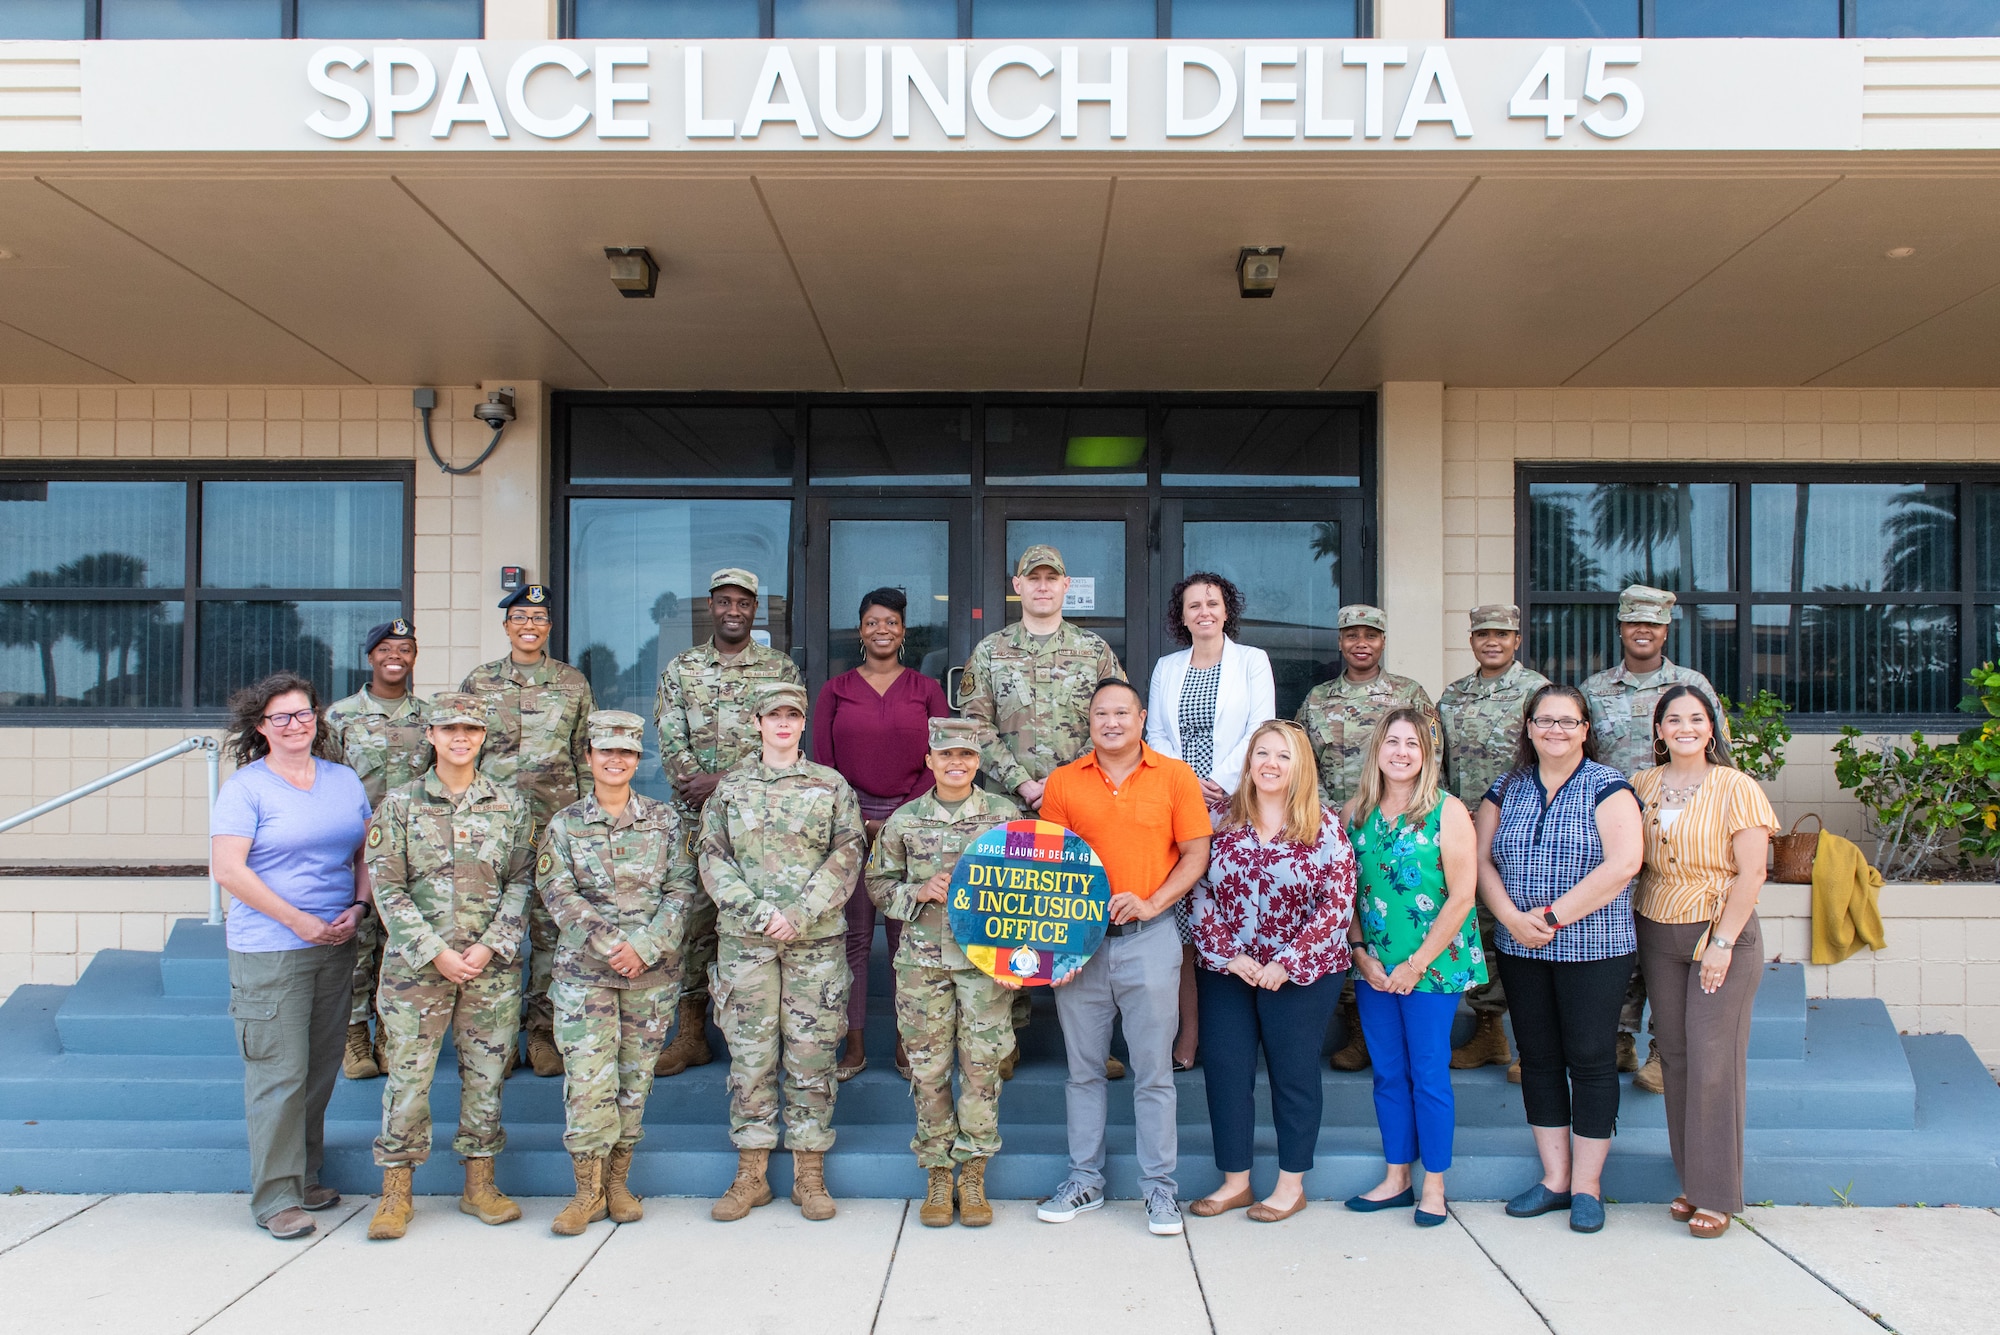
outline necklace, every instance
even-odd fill
[[[1660,791],[1661,805],[1672,806],[1683,806],[1692,800],[1701,787],[1706,775],[1705,769],[1703,774],[1685,787],[1674,787],[1667,784],[1663,780]]]

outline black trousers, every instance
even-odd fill
[[[1258,1056],[1262,1052],[1269,1077],[1281,1171],[1302,1172],[1312,1169],[1322,1113],[1320,1060],[1325,1034],[1341,989],[1342,975],[1330,974],[1306,986],[1288,983],[1273,991],[1251,986],[1235,976],[1199,968],[1196,975],[1204,1077],[1217,1167],[1225,1172],[1247,1171],[1252,1167],[1255,1120],[1254,1095]]]
[[[1552,962],[1500,953],[1498,958],[1520,1056],[1524,1106],[1530,1126],[1568,1127],[1579,1137],[1608,1140],[1615,1131],[1620,1091],[1615,1059],[1619,1015],[1637,959],[1636,952],[1588,962]]]

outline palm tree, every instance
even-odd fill
[[[43,601],[0,601],[0,645],[11,647],[35,646],[38,652],[44,688],[42,704],[53,708],[58,702],[53,649],[65,632],[62,603]],[[55,574],[45,570],[30,571],[22,583],[28,587],[51,587],[60,583]]]
[[[1559,497],[1530,494],[1530,588],[1537,590],[1597,590],[1604,584],[1603,568],[1581,536],[1575,511]]]
[[[1313,526],[1313,535],[1310,542],[1310,549],[1316,560],[1327,560],[1331,562],[1330,572],[1337,594],[1339,590],[1341,540],[1339,523],[1331,521],[1318,521]]]
[[[64,605],[65,629],[87,649],[98,656],[98,676],[94,703],[105,705],[116,703],[109,698],[111,656],[118,655],[118,680],[124,680],[129,670],[131,649],[145,641],[148,623],[160,616],[156,603],[122,602],[75,602]],[[65,563],[55,571],[55,582],[61,586],[81,589],[144,588],[147,564],[142,558],[116,552],[99,552]]]
[[[1656,483],[1652,484],[1611,484],[1597,487],[1591,499],[1596,543],[1600,549],[1622,548],[1637,554],[1642,560],[1643,583],[1656,587],[1690,589],[1693,583],[1692,483]],[[1678,569],[1662,571],[1656,564],[1656,548],[1665,541],[1677,541]]]

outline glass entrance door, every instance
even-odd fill
[[[981,635],[1019,621],[1022,609],[1011,583],[1019,555],[1032,545],[1047,543],[1061,551],[1071,582],[1064,618],[1099,634],[1109,643],[1133,681],[1144,683],[1156,652],[1147,622],[1147,503],[1142,499],[1028,497],[989,498],[985,504],[983,594]]]
[[[859,608],[864,595],[883,586],[899,589],[906,597],[904,664],[945,685],[951,667],[964,661],[971,649],[972,513],[970,501],[934,500],[828,499],[811,502],[809,516],[808,581],[814,593],[807,673],[814,694],[826,680],[860,665]]]

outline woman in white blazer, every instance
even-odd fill
[[[1159,659],[1151,678],[1145,742],[1158,752],[1185,761],[1197,774],[1212,812],[1219,812],[1240,781],[1250,737],[1258,725],[1275,717],[1274,679],[1267,654],[1236,641],[1244,601],[1237,587],[1221,575],[1205,571],[1189,574],[1171,591],[1167,620],[1169,633],[1187,648]],[[1192,1069],[1198,1041],[1194,951],[1189,924],[1195,896],[1188,895],[1175,906],[1183,947],[1179,1031],[1174,1050],[1175,1069]]]

